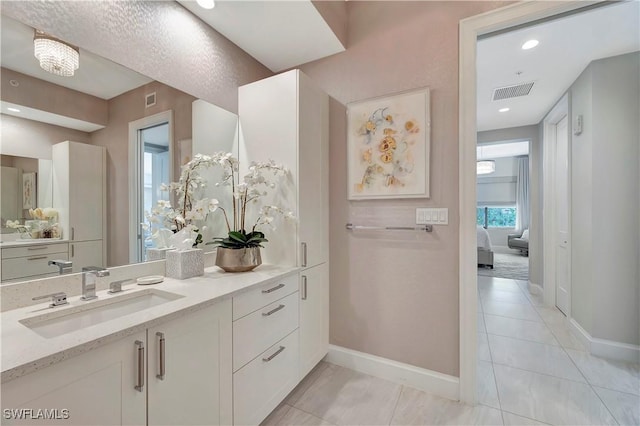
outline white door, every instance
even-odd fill
[[[569,230],[569,211],[570,207],[569,190],[569,155],[568,132],[568,120],[566,115],[556,126],[556,149],[555,174],[555,210],[554,214],[555,224],[555,260],[556,266],[555,270],[556,292],[556,305],[565,315],[569,314],[570,287]]]
[[[306,376],[319,361],[327,354],[329,342],[329,295],[328,266],[327,262],[300,272],[300,303],[299,307],[300,347],[300,378]]]

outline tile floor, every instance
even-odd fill
[[[541,297],[529,294],[524,281],[479,276],[478,281],[478,405],[473,407],[327,363],[321,362],[265,421],[265,425],[528,425],[552,424],[565,425],[640,425],[640,369],[639,365],[611,361],[591,356],[569,330],[564,317],[558,310],[542,306]]]

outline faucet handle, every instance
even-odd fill
[[[110,275],[110,274],[107,268],[94,266],[85,266],[87,267],[82,267],[82,272],[85,273],[91,273],[93,274],[97,277],[105,277]]]
[[[51,302],[50,307],[54,307],[63,305],[68,304],[67,297],[66,293],[62,292],[58,292],[50,294],[34,297],[33,296],[32,300],[40,300],[44,299],[51,298]]]
[[[124,284],[128,284],[136,282],[131,279],[125,279],[116,281],[110,283],[110,288],[108,292],[109,294],[113,294],[124,291],[122,289],[122,285]]]

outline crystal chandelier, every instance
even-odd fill
[[[46,71],[56,75],[68,77],[73,76],[75,71],[79,66],[79,49],[66,43],[39,30],[35,30],[34,39],[34,52],[35,56],[39,61],[40,67]]]

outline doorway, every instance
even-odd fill
[[[172,180],[173,137],[172,132],[172,112],[169,111],[129,123],[129,152],[130,156],[129,165],[130,211],[129,215],[130,229],[129,257],[132,264],[146,260],[146,250],[152,246],[151,236],[153,229],[143,229],[141,224],[146,222],[145,212],[150,212],[159,200],[168,199],[169,194],[161,189],[163,184],[169,184]]]

